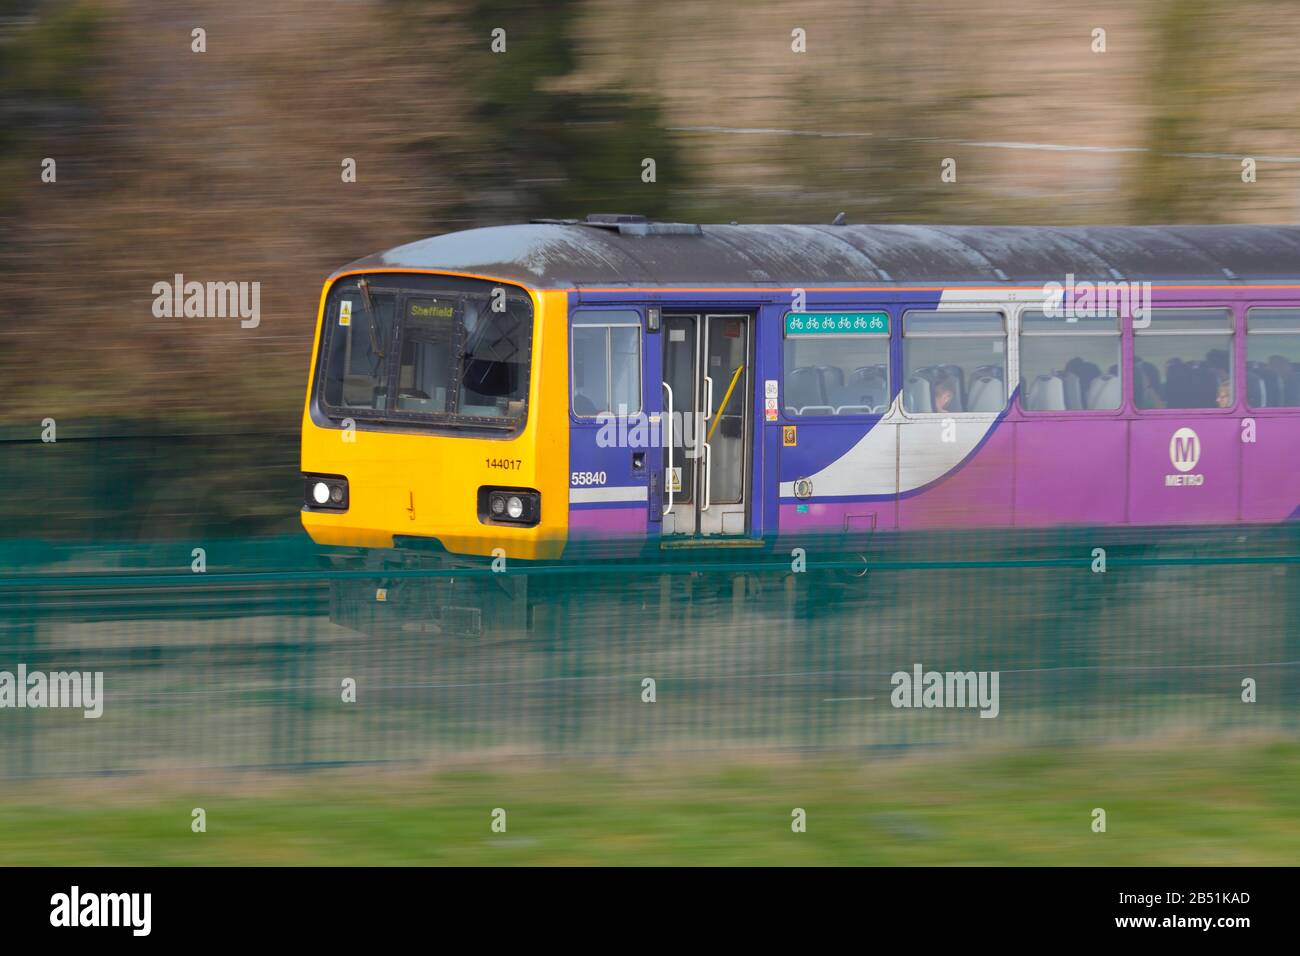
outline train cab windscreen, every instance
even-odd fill
[[[317,395],[320,407],[331,418],[450,427],[519,430],[526,420],[533,321],[532,304],[525,292],[479,281],[432,276],[374,276],[349,278],[335,285],[327,298]]]

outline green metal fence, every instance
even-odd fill
[[[484,757],[758,750],[857,750],[1102,741],[1172,733],[1202,735],[1249,729],[1294,734],[1300,712],[1300,528],[1171,532],[1098,531],[937,534],[804,543],[806,568],[796,572],[790,548],[668,552],[615,561],[595,552],[541,567],[436,567],[382,551],[350,564],[351,554],[321,552],[302,536],[81,544],[32,539],[0,543],[0,673],[103,672],[103,714],[91,720],[72,708],[0,707],[0,773],[9,777],[129,772],[171,768],[289,768]],[[997,676],[996,718],[979,716],[991,706],[900,707],[897,674],[911,674],[922,673]],[[193,571],[195,547],[204,548],[206,569]],[[955,704],[944,683],[939,701]]]

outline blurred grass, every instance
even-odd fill
[[[815,758],[785,762],[519,766],[437,773],[334,771],[302,779],[154,785],[139,778],[13,788],[0,799],[0,865],[413,865],[417,864],[770,865],[1292,865],[1300,856],[1300,746],[1292,742],[1249,740],[1207,742],[1187,739],[1152,748],[1073,749],[867,759],[852,765]],[[507,833],[490,833],[490,813],[498,806],[508,811]],[[1108,833],[1091,832],[1092,808],[1107,810]],[[790,832],[793,807],[807,810],[807,833]],[[190,832],[193,807],[207,812],[207,833]]]

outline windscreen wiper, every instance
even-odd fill
[[[372,354],[379,359],[381,365],[386,356],[387,341],[382,349],[377,341],[375,328],[378,318],[370,292],[368,280],[362,278],[356,283],[363,298],[369,317],[367,327],[371,346]]]

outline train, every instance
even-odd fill
[[[778,547],[820,535],[866,535],[927,529],[1276,525],[1300,514],[1300,227],[1251,225],[1071,227],[906,225],[678,223],[616,213],[456,231],[404,245],[349,264],[328,277],[321,294],[302,424],[303,527],[316,543],[343,548],[533,562],[560,561],[594,542],[625,542],[646,549]]]

